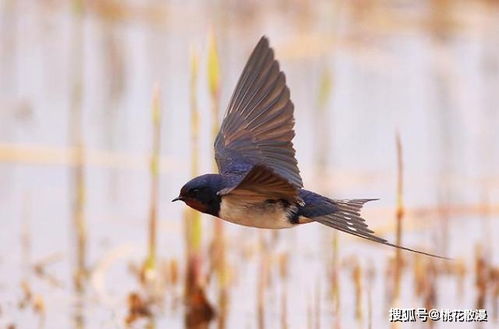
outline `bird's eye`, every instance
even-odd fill
[[[190,193],[194,195],[198,193],[199,192],[199,188],[193,188],[195,189],[191,189]]]

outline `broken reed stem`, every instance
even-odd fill
[[[396,142],[397,164],[397,198],[396,221],[396,244],[400,246],[402,242],[402,222],[404,215],[403,192],[403,150],[401,141],[399,133],[397,131],[396,136]],[[402,254],[400,249],[396,248],[395,251],[396,255],[395,256],[394,282],[393,301],[394,303],[399,297],[400,293],[401,277],[401,273],[403,264]]]
[[[82,106],[83,84],[83,61],[82,54],[83,28],[82,24],[84,8],[84,3],[81,1],[73,1],[74,9],[73,18],[74,20],[72,44],[73,75],[72,77],[71,100],[69,120],[69,128],[71,132],[71,142],[75,148],[75,165],[71,171],[72,183],[72,221],[76,243],[76,266],[74,274],[74,281],[76,292],[83,292],[86,275],[86,268],[87,228],[84,211],[85,209],[85,182],[84,165],[85,157],[83,137],[83,121]]]
[[[151,109],[153,130],[152,143],[152,148],[150,162],[151,187],[150,198],[149,223],[148,255],[146,260],[145,269],[147,271],[154,271],[157,261],[156,257],[157,235],[157,219],[159,191],[159,160],[161,144],[161,111],[160,90],[158,86],[155,86],[153,93]]]

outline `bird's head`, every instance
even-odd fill
[[[217,217],[219,214],[221,198],[217,193],[222,187],[223,180],[221,176],[216,174],[207,174],[195,178],[186,183],[181,189],[179,196],[171,201],[171,202],[180,200],[184,202],[192,208],[204,213],[210,214]]]

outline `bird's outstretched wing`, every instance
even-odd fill
[[[229,103],[228,108],[219,133],[215,141],[215,157],[220,173],[244,175],[256,165],[262,165],[297,189],[303,187],[292,142],[294,135],[294,119],[293,114],[294,108],[286,82],[284,73],[280,71],[279,65],[266,37],[262,37],[253,51],[244,69]]]

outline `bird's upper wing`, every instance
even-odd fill
[[[266,37],[262,37],[253,51],[244,69],[229,103],[228,108],[219,133],[215,141],[215,157],[220,173],[225,174],[244,174],[256,165],[263,165],[297,189],[303,187],[292,142],[294,135],[294,129],[293,104],[290,99],[290,93],[287,86],[284,73],[280,71],[278,63]]]

